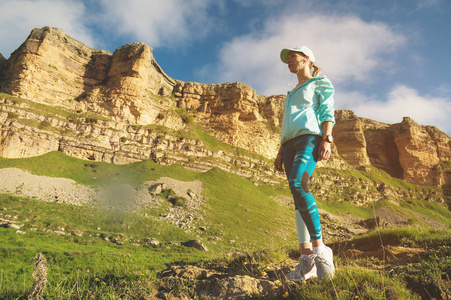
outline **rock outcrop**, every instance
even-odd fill
[[[282,181],[282,177],[275,174],[268,161],[238,153],[220,150],[214,151],[200,140],[185,133],[186,137],[179,133],[174,133],[161,126],[147,126],[133,125],[103,119],[99,116],[86,116],[74,113],[64,117],[66,110],[60,110],[53,114],[48,111],[51,107],[43,106],[38,107],[29,101],[9,97],[0,97],[0,152],[0,156],[7,158],[22,158],[40,155],[53,151],[59,151],[71,156],[87,160],[122,164],[151,159],[160,164],[178,164],[197,171],[206,171],[216,167],[259,182],[267,182],[274,183]],[[165,115],[166,120],[173,118],[175,122],[182,122],[179,115]]]
[[[446,179],[445,175],[446,171],[442,170],[441,162],[451,161],[450,137],[445,134],[436,128],[431,126],[420,126],[411,119],[406,117],[401,124],[395,126],[395,142],[399,152],[399,159],[401,166],[404,170],[403,177],[406,181],[421,184],[443,185]]]
[[[154,123],[159,113],[167,111],[170,107],[156,104],[154,98],[160,93],[171,93],[175,81],[165,74],[153,58],[151,47],[142,43],[135,43],[121,47],[112,54],[106,51],[92,49],[66,35],[61,29],[49,27],[45,27],[41,29],[34,29],[26,40],[11,56],[4,67],[3,78],[0,86],[2,90],[12,95],[42,103],[63,107],[68,109],[95,112],[118,121],[122,121],[133,124],[145,124]]]
[[[168,299],[168,296],[174,299],[193,299],[182,292],[177,295],[168,294],[168,288],[176,282],[182,282],[190,280],[196,283],[194,291],[198,298],[207,300],[232,299],[251,299],[257,295],[266,299],[277,299],[282,297],[283,289],[280,281],[281,275],[288,267],[284,266],[284,268],[270,271],[271,276],[260,277],[250,272],[237,272],[236,270],[234,275],[231,271],[224,273],[209,269],[205,269],[194,266],[186,265],[188,266],[175,266],[163,271],[158,275],[162,282],[162,287],[158,296],[163,299]]]
[[[357,117],[352,111],[336,111],[337,124],[334,129],[338,154],[355,167],[367,165],[371,165],[381,169],[395,177],[400,178],[412,183],[424,185],[438,185],[442,186],[449,183],[449,168],[446,163],[451,160],[451,138],[434,126],[421,126],[406,116],[401,123],[391,125]]]
[[[34,29],[23,44],[11,54],[4,72],[4,79],[1,85],[2,89],[9,94],[39,102],[71,108],[75,103],[70,103],[90,86],[100,83],[105,79],[111,59],[111,53],[105,51],[92,49],[66,35],[61,29],[45,27],[41,29]]]
[[[29,157],[53,151],[59,151],[84,159],[117,163],[126,163],[150,158],[160,163],[178,163],[199,170],[204,170],[216,166],[230,170],[232,165],[238,166],[237,173],[250,178],[259,172],[274,176],[270,163],[233,153],[213,151],[196,138],[179,137],[192,130],[193,122],[223,142],[272,159],[278,151],[283,99],[283,95],[267,96],[259,95],[249,86],[239,82],[219,84],[205,84],[178,81],[167,76],[155,60],[150,46],[143,43],[135,43],[122,46],[112,54],[106,51],[92,49],[66,35],[62,30],[50,27],[33,30],[28,38],[7,60],[0,55],[0,89],[8,94],[51,106],[57,113],[51,114],[38,110],[24,100],[14,100],[6,94],[2,99],[0,117],[0,155],[9,158]],[[395,177],[417,184],[446,186],[451,184],[450,165],[451,154],[450,137],[434,127],[419,125],[407,117],[402,123],[390,125],[358,117],[351,111],[336,111],[336,125],[334,129],[336,144],[334,148],[340,158],[327,164],[327,167],[341,168],[345,165],[342,158],[353,167],[373,166],[383,170]]]
[[[367,151],[367,143],[364,134],[362,120],[355,115],[352,111],[336,111],[336,124],[334,127],[333,131],[337,147],[339,150],[339,155],[345,159],[349,163],[354,166],[369,165],[370,162]]]
[[[268,157],[273,157],[278,149],[280,133],[276,128],[280,127],[282,119],[282,106],[283,96],[274,96],[266,97],[258,94],[248,86],[240,82],[220,84],[205,84],[180,82],[174,88],[174,94],[177,99],[178,106],[195,112],[196,122],[209,129],[212,134],[219,139],[228,143]]]

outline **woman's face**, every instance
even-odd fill
[[[306,65],[307,59],[303,54],[299,52],[291,51],[288,56],[287,62],[290,72],[295,73],[296,73]]]

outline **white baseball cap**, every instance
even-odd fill
[[[316,61],[312,50],[305,46],[297,46],[299,47],[291,48],[285,48],[281,50],[280,56],[281,60],[285,63],[287,63],[289,53],[292,51],[296,52],[300,52],[309,57],[313,64]]]

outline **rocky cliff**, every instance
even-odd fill
[[[177,100],[177,105],[195,113],[196,122],[209,129],[211,133],[219,139],[228,143],[268,157],[273,157],[278,149],[280,135],[277,129],[281,125],[283,96],[275,96],[267,97],[257,94],[248,86],[239,82],[214,85],[210,85],[188,82],[178,82],[173,92]]]
[[[247,177],[256,176],[267,181],[276,181],[270,161],[276,154],[279,140],[283,95],[267,96],[257,95],[252,88],[242,83],[206,84],[178,81],[166,75],[153,57],[151,47],[140,42],[122,46],[112,54],[106,51],[92,49],[73,39],[57,28],[45,27],[33,30],[28,38],[7,60],[0,55],[0,87],[3,92],[0,119],[0,155],[7,158],[39,155],[51,151],[60,151],[79,158],[117,163],[126,163],[149,158],[161,163],[178,163],[200,170],[221,166]],[[450,168],[451,151],[450,137],[434,127],[419,125],[407,117],[399,124],[385,124],[357,117],[352,111],[337,111],[334,133],[336,140],[335,154],[338,160],[332,161],[326,166],[337,168],[346,167],[341,158],[353,167],[375,166],[398,178],[417,184],[446,186],[451,183]],[[226,152],[214,148],[202,139],[200,135],[210,135],[226,143],[260,155],[258,159],[249,154],[241,154],[237,149]],[[203,129],[202,133],[192,137],[193,127]]]
[[[450,137],[435,127],[431,126],[421,126],[406,116],[401,123],[390,125],[358,117],[351,111],[336,111],[337,124],[334,129],[338,154],[354,167],[372,165],[385,171],[394,177],[401,178],[412,183],[424,185],[438,185],[442,186],[450,182],[450,170],[447,162],[451,161],[451,141]]]

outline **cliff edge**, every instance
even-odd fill
[[[26,157],[54,151],[61,151],[80,158],[120,163],[152,158],[157,161],[176,162],[167,151],[177,141],[167,142],[164,154],[159,150],[162,136],[145,129],[154,126],[161,126],[175,133],[190,129],[190,120],[205,129],[207,133],[226,143],[271,159],[278,151],[283,99],[282,95],[267,96],[259,95],[249,86],[240,82],[217,84],[206,84],[180,81],[169,77],[154,59],[151,47],[143,43],[135,43],[122,46],[112,53],[102,50],[92,49],[72,38],[58,28],[46,27],[33,30],[24,43],[7,59],[0,55],[0,88],[4,93],[1,103],[1,123],[0,152],[3,157]],[[435,127],[418,125],[415,121],[407,117],[399,124],[386,124],[358,117],[351,111],[336,111],[335,141],[334,152],[353,167],[374,166],[387,172],[393,176],[416,184],[446,186],[451,183],[450,166],[451,154],[450,137]],[[65,110],[70,116],[50,116],[32,109],[28,103],[11,100],[11,96]],[[195,140],[189,142],[187,147],[194,157],[214,155],[211,149],[204,149],[202,144]],[[338,163],[334,167],[341,168],[344,164]],[[265,164],[267,173],[271,164]]]

